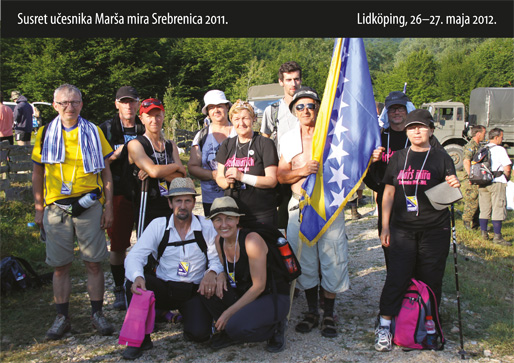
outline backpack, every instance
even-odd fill
[[[427,316],[432,316],[441,344],[437,350],[443,350],[445,341],[440,323],[435,295],[428,285],[421,281],[415,279],[411,279],[412,283],[407,290],[403,298],[401,309],[398,315],[393,318],[391,329],[393,336],[393,341],[396,345],[411,349],[430,349],[425,346],[427,334],[425,326],[425,320]]]
[[[144,268],[144,272],[151,275],[155,276],[155,272],[161,258],[165,250],[169,246],[183,246],[187,244],[196,242],[201,250],[204,254],[206,259],[206,271],[208,268],[208,264],[207,245],[201,231],[193,231],[195,238],[190,240],[173,242],[168,242],[170,233],[169,222],[171,215],[166,217],[166,224],[165,230],[157,251],[157,258],[154,258],[151,253],[148,257],[147,264]],[[198,218],[197,216],[194,217]]]
[[[289,247],[290,255],[284,256],[281,253],[277,245],[277,240],[280,238],[284,238],[284,236],[278,229],[273,226],[265,224],[254,224],[249,227],[245,224],[245,228],[249,229],[252,232],[258,233],[263,239],[265,241],[268,248],[268,262],[273,262],[268,264],[268,266],[272,272],[289,282],[291,282],[301,275],[301,266],[294,252],[288,242],[285,243]],[[287,267],[285,260],[287,258],[291,258],[297,266],[297,270],[293,272],[290,272]]]
[[[201,153],[203,146],[205,143],[209,133],[209,125],[208,125],[204,127],[199,131],[199,137],[198,135],[199,141],[198,145]]]
[[[469,182],[474,185],[485,186],[492,184],[494,177],[493,173],[491,169],[491,160],[490,147],[486,145],[486,146],[481,147],[473,157],[471,163],[469,178]]]
[[[4,257],[0,262],[1,290],[2,295],[6,294],[11,291],[24,291],[30,287],[37,287],[52,281],[53,273],[48,273],[41,276],[37,274],[28,261],[22,258],[13,256]]]
[[[275,144],[278,145],[278,137],[277,139],[278,133],[278,125],[279,121],[278,118],[279,104],[279,100],[271,105],[271,113],[273,128],[272,133],[270,136],[271,139],[274,140]]]

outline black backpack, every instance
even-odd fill
[[[268,248],[268,266],[275,275],[284,279],[288,282],[291,282],[301,275],[301,267],[297,258],[288,242],[286,242],[289,247],[290,253],[287,257],[292,259],[297,266],[297,270],[293,272],[289,271],[285,263],[284,259],[278,247],[277,242],[279,238],[284,238],[284,236],[278,229],[273,226],[265,224],[259,224],[257,223],[250,226],[245,225],[250,231],[258,233],[263,239],[265,241]]]
[[[469,178],[469,182],[474,185],[485,186],[492,184],[495,174],[491,169],[491,155],[490,151],[491,147],[486,145],[486,146],[481,147],[473,157],[471,164]]]
[[[204,254],[206,259],[206,269],[208,268],[208,264],[207,245],[201,231],[193,231],[195,238],[190,240],[173,242],[169,242],[169,236],[170,232],[169,225],[169,221],[172,215],[166,217],[166,221],[165,230],[162,238],[159,244],[157,254],[157,259],[155,259],[151,253],[148,257],[147,265],[144,268],[144,272],[155,276],[155,272],[161,258],[165,250],[169,246],[183,246],[187,244],[196,242]],[[193,216],[197,218],[197,216]]]
[[[2,259],[0,263],[1,289],[1,294],[4,295],[12,291],[24,291],[30,287],[38,287],[44,284],[52,281],[53,273],[47,273],[41,276],[37,274],[28,261],[22,258],[13,256],[9,256]]]

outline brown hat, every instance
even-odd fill
[[[231,216],[244,216],[244,214],[239,213],[239,209],[234,199],[229,196],[221,197],[215,199],[212,205],[210,211],[210,215],[206,218],[210,219],[219,214],[225,214]]]
[[[196,196],[201,195],[196,192],[194,183],[191,178],[176,178],[171,181],[168,194],[165,196],[170,197],[185,195],[191,195]]]

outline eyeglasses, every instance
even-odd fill
[[[68,107],[70,104],[75,108],[79,106],[81,102],[82,101],[66,101],[58,102],[56,101],[54,102],[64,108]]]
[[[395,113],[399,111],[400,112],[406,112],[406,107],[402,106],[398,107],[394,107],[388,108],[388,112],[393,113]]]
[[[316,104],[314,103],[309,103],[305,104],[299,104],[295,106],[296,110],[298,111],[302,111],[306,108],[310,110],[315,110],[316,108]]]
[[[160,106],[162,105],[162,102],[159,100],[146,100],[140,105],[144,108],[151,106],[151,105]]]

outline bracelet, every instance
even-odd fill
[[[257,176],[253,175],[245,174],[244,173],[241,179],[241,183],[242,182],[249,185],[254,186],[256,185],[257,181]]]

